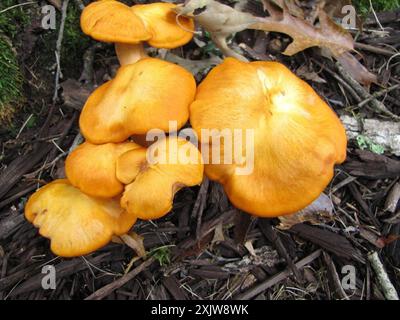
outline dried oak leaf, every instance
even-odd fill
[[[340,63],[352,76],[355,80],[364,85],[368,86],[372,83],[377,83],[377,76],[374,74],[368,71],[366,67],[361,64],[353,55],[348,52],[344,52],[340,54],[334,56]]]
[[[132,231],[132,232],[122,235],[118,237],[113,237],[113,241],[117,243],[123,243],[125,244],[134,250],[138,256],[138,257],[142,257],[146,256],[146,250],[145,250],[143,242],[144,238],[140,235]]]
[[[292,2],[280,0],[263,1],[264,7],[271,15],[267,17],[258,17],[246,12],[239,11],[242,6],[238,5],[234,8],[213,0],[191,0],[182,5],[178,6],[176,10],[179,14],[191,17],[209,33],[211,38],[225,56],[231,56],[243,61],[247,59],[229,47],[226,40],[228,36],[246,29],[253,29],[268,32],[277,32],[286,34],[293,39],[292,43],[287,47],[283,54],[290,56],[311,47],[317,47],[328,49],[332,55],[347,67],[355,79],[364,85],[368,85],[372,82],[376,82],[376,76],[372,74],[357,60],[349,52],[354,50],[354,41],[350,33],[334,22],[322,8],[318,8],[315,13],[318,18],[319,24],[315,25],[311,22],[307,21],[297,12],[301,9],[293,5],[288,5]]]
[[[291,15],[286,5],[283,5],[282,14],[263,18],[257,17],[257,22],[248,28],[270,32],[280,32],[288,35],[294,40],[283,53],[290,56],[313,46],[328,48],[332,53],[335,56],[354,49],[354,42],[352,37],[347,31],[337,24],[322,10],[318,11],[319,23],[319,27],[315,26],[309,22]]]

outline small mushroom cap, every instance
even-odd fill
[[[122,193],[124,186],[116,177],[116,161],[118,157],[127,151],[140,148],[137,144],[129,142],[119,143],[118,144],[110,143],[99,145],[95,145],[88,142],[84,142],[68,155],[65,165],[66,175],[71,184],[90,196],[109,198],[114,197]]]
[[[81,28],[84,33],[99,41],[110,42],[115,42],[131,44],[136,44],[151,38],[152,34],[145,26],[142,20],[134,14],[130,7],[120,2],[112,0],[99,0],[91,3],[85,7],[81,15]]]
[[[203,176],[203,164],[201,155],[198,149],[192,144],[184,139],[173,137],[160,140],[150,146],[147,150],[143,148],[129,151],[123,154],[117,161],[117,176],[120,181],[126,184],[125,190],[121,199],[121,206],[131,213],[139,218],[144,220],[161,218],[172,209],[174,195],[177,191],[186,186],[193,186],[201,183]]]
[[[132,11],[141,18],[148,30],[151,30],[152,36],[147,42],[152,46],[158,48],[167,48],[165,49],[175,48],[184,45],[190,41],[193,38],[194,24],[193,20],[182,16],[178,17],[178,23],[177,20],[177,15],[173,9],[177,7],[175,4],[169,3],[150,3],[152,4],[135,5],[131,7]]]
[[[232,164],[205,164],[205,172],[208,177],[221,183],[234,206],[257,216],[270,217],[293,213],[305,207],[318,197],[333,177],[333,165],[345,161],[347,141],[344,128],[336,115],[308,84],[300,79],[282,64],[275,62],[259,62],[245,63],[229,57],[222,64],[213,69],[199,86],[196,97],[190,108],[190,121],[203,144],[209,144],[211,139],[201,135],[201,129],[217,129],[220,133],[224,129],[251,129],[254,134],[254,169],[247,174],[237,174],[237,169],[251,168],[251,143],[248,147],[245,140],[246,131],[242,131],[242,155],[246,157],[244,165],[235,160]],[[223,159],[224,149],[220,152]]]
[[[145,134],[150,130],[155,128],[165,131],[169,130],[169,121],[176,121],[178,129],[186,123],[189,117],[189,106],[195,97],[196,85],[193,75],[178,65],[155,58],[145,58],[136,63],[120,67],[115,78],[107,82],[95,90],[88,99],[80,115],[80,126],[83,136],[91,143],[100,144],[110,142],[123,142],[130,136],[136,134]]]
[[[73,186],[65,179],[56,180],[40,189],[33,194],[28,201],[25,207],[25,217],[38,228],[41,235],[51,240],[51,250],[56,254],[65,257],[73,257],[87,254],[100,248],[107,244],[111,239],[113,235],[121,235],[129,231],[129,230],[136,221],[136,217],[122,209],[119,204],[119,199],[103,199],[91,197],[85,194]]]

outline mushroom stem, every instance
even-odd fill
[[[142,43],[136,44],[115,43],[115,50],[119,61],[121,66],[129,64],[132,64],[143,58],[147,57],[147,54],[144,49]]]

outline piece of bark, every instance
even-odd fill
[[[62,90],[62,96],[64,101],[64,105],[79,111],[82,109],[87,99],[91,93],[93,89],[91,86],[85,85],[78,81],[73,79],[68,79],[61,84]]]
[[[179,283],[175,275],[171,275],[165,278],[164,277],[163,283],[165,287],[175,300],[187,300],[188,298],[186,292],[181,288]]]
[[[386,199],[385,204],[384,210],[393,213],[395,212],[398,206],[400,198],[400,183],[397,182],[392,188],[389,193]]]
[[[254,220],[254,218],[250,215],[244,212],[238,210],[236,214],[235,213],[234,224],[234,239],[237,244],[242,244],[245,242],[247,235]]]
[[[395,177],[396,179],[400,174],[400,161],[392,159],[383,155],[379,155],[365,150],[360,150],[358,149],[353,152],[358,156],[359,160],[350,158],[344,163],[343,167],[350,175],[372,179],[382,179]]]
[[[7,166],[0,175],[0,199],[16,184],[23,175],[27,173],[37,164],[45,157],[54,146],[53,144],[44,142],[36,145],[31,152],[28,152],[27,154],[18,157]]]
[[[346,130],[346,133],[349,140],[355,139],[360,135],[367,137],[372,142],[376,144],[381,146],[395,155],[400,156],[400,126],[398,122],[388,121],[383,121],[375,119],[363,119],[362,124],[355,118],[345,115],[340,117],[341,120]]]
[[[54,265],[56,271],[56,275],[58,280],[62,279],[63,277],[67,277],[73,274],[88,268],[87,264],[85,264],[83,260],[79,258],[74,259],[62,261]],[[42,280],[44,276],[39,270],[37,274],[28,279],[13,290],[10,294],[11,297],[16,296],[20,294],[36,290],[42,287]],[[92,264],[97,264],[110,254],[108,253],[104,253],[92,258],[85,258]]]
[[[349,300],[349,298],[344,290],[339,277],[336,267],[333,262],[330,256],[325,252],[323,252],[323,257],[327,266],[329,271],[329,275],[328,275],[333,285],[334,290],[342,299]]]
[[[23,214],[19,213],[14,213],[16,214],[12,214],[5,218],[1,220],[0,221],[0,240],[7,238],[9,236],[17,230],[22,224],[25,220]]]
[[[292,227],[289,231],[293,233],[302,238],[312,242],[318,245],[324,249],[340,257],[355,260],[365,264],[365,260],[362,255],[344,236],[334,233],[330,231],[315,227],[304,224],[297,224]]]

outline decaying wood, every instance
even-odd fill
[[[77,259],[63,261],[54,265],[58,281],[59,280],[72,274],[87,268],[87,266],[82,259],[76,258]],[[28,292],[42,288],[42,280],[44,275],[41,272],[41,267],[37,272],[37,274],[29,278],[24,282],[17,286],[10,294],[11,297],[19,294]],[[97,256],[93,258],[87,258],[93,265],[100,261],[104,258],[109,255],[109,253],[105,253]],[[7,284],[7,278],[5,278],[0,280],[0,288],[3,281]]]
[[[7,238],[9,236],[19,228],[24,221],[25,220],[23,214],[17,212],[13,214],[12,214],[7,217],[3,219],[0,219],[0,240]]]
[[[378,281],[387,300],[399,300],[399,297],[396,290],[390,280],[381,261],[380,260],[377,252],[374,252],[368,255],[368,259],[378,279]]]
[[[395,212],[398,206],[400,199],[400,184],[398,181],[392,188],[389,193],[386,199],[384,208],[385,210],[390,212],[393,213]]]
[[[365,260],[360,252],[356,249],[353,246],[345,237],[327,230],[311,226],[304,224],[297,224],[292,227],[289,231],[320,246],[328,251],[333,253],[338,256],[341,257],[358,261],[365,264]]]
[[[329,271],[330,277],[332,280],[335,291],[342,299],[349,300],[348,296],[344,290],[335,266],[332,259],[331,258],[326,252],[323,252],[323,257],[327,266]]]
[[[280,256],[284,258],[288,265],[288,266],[299,281],[301,282],[303,281],[303,277],[290,256],[285,247],[281,239],[278,234],[271,225],[271,221],[268,219],[258,219],[258,223],[264,236],[275,246],[278,251]]]
[[[182,290],[175,275],[171,275],[165,278],[164,277],[163,283],[166,288],[171,294],[174,299],[179,300],[186,300],[188,299],[187,295],[184,290]]]
[[[400,161],[381,155],[375,154],[371,152],[363,150],[355,150],[355,154],[358,156],[359,160],[349,159],[343,166],[347,172],[351,175],[359,177],[363,177],[371,179],[378,179],[394,177],[398,177],[400,174]]]
[[[209,185],[209,181],[207,177],[205,177],[202,183],[195,203],[193,209],[192,215],[197,218],[196,233],[197,240],[198,239],[200,239],[201,235],[201,230],[203,211],[204,211],[207,199],[207,193]]]
[[[22,176],[30,171],[33,167],[39,163],[54,146],[50,143],[40,143],[30,152],[23,156],[17,158],[4,169],[0,176],[0,199],[19,181]]]

